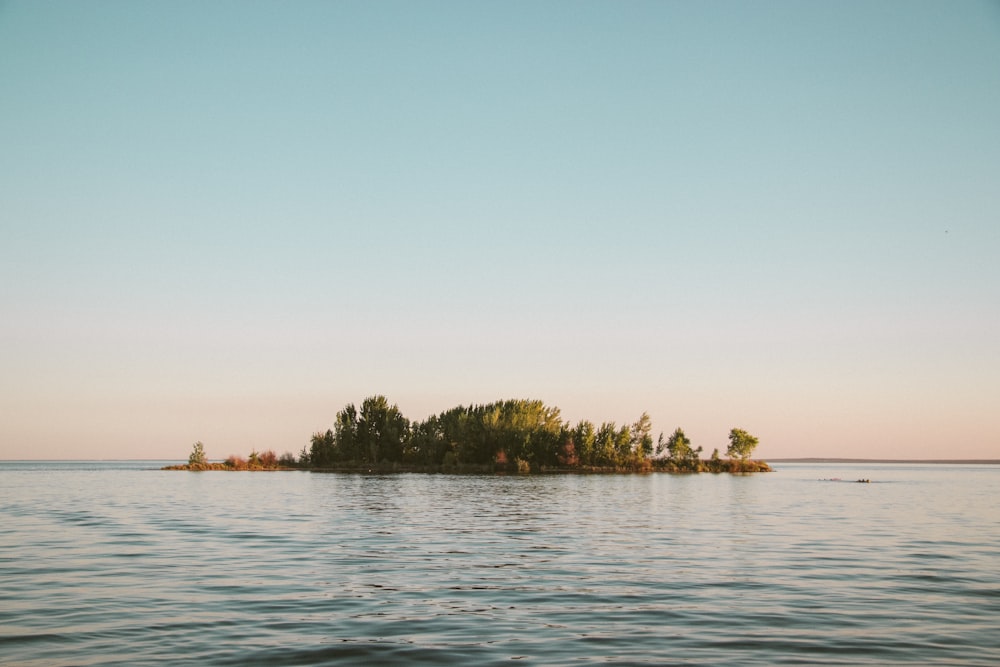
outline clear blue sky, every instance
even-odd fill
[[[733,425],[759,435],[761,456],[1000,457],[1000,4],[993,2],[277,2],[30,1],[0,3],[0,458],[185,458],[197,439],[214,459],[256,448],[297,451],[346,404],[382,392],[413,420],[459,405],[511,397],[544,399],[572,420],[631,422],[648,410],[658,432],[683,427],[696,445],[722,448]]]

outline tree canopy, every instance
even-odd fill
[[[758,444],[758,438],[741,429],[733,428],[729,434],[729,439],[730,443],[727,449],[727,456],[731,458],[736,458],[742,460],[748,459]]]
[[[604,470],[639,470],[658,469],[682,471],[721,470],[730,463],[720,461],[717,456],[710,461],[700,461],[701,447],[694,448],[680,427],[666,442],[661,433],[658,447],[654,451],[650,417],[644,411],[634,423],[619,426],[609,421],[598,425],[586,420],[573,424],[563,421],[559,409],[537,400],[513,399],[453,408],[419,421],[410,421],[381,394],[364,399],[359,409],[350,403],[336,413],[332,428],[313,434],[309,448],[300,457],[300,464],[319,469],[366,466],[400,466],[412,468],[499,470],[523,471],[566,468]]]
[[[702,446],[695,446],[680,427],[667,438],[661,433],[654,449],[651,418],[644,411],[634,423],[619,425],[611,421],[598,424],[585,420],[572,424],[563,420],[559,409],[534,399],[511,399],[469,406],[460,405],[420,421],[410,421],[382,394],[365,398],[359,408],[350,402],[336,413],[331,428],[314,433],[297,458],[289,452],[278,458],[272,450],[251,452],[247,460],[232,454],[224,463],[208,463],[202,442],[195,443],[186,465],[169,466],[173,469],[202,470],[274,470],[281,469],[346,470],[410,470],[475,472],[522,472],[556,470],[600,471],[747,472],[771,470],[766,463],[748,460],[759,440],[742,429],[732,429],[729,435],[728,460],[720,459],[717,447],[708,461],[701,458]]]
[[[201,465],[205,465],[207,461],[203,443],[199,441],[193,445],[191,454],[189,455],[188,464],[194,466]]]

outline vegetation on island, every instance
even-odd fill
[[[168,466],[164,470],[191,470],[196,471],[219,470],[233,471],[240,470],[281,470],[296,469],[302,467],[296,457],[291,452],[278,457],[272,449],[262,452],[252,451],[246,459],[236,455],[230,455],[224,462],[208,462],[203,445],[199,440],[194,445],[187,464]]]
[[[231,455],[224,463],[207,463],[201,442],[196,443],[187,465],[171,466],[175,469],[200,470],[264,470],[285,469],[462,472],[759,472],[771,470],[765,462],[749,459],[759,440],[742,429],[732,428],[724,460],[716,447],[709,459],[702,459],[702,447],[696,447],[679,427],[666,439],[662,433],[654,445],[649,414],[643,413],[634,423],[619,425],[611,421],[597,425],[585,420],[573,424],[562,420],[559,409],[537,400],[505,400],[481,405],[459,406],[420,421],[410,421],[382,395],[366,398],[359,407],[349,403],[336,414],[332,429],[315,433],[297,457],[288,452],[279,458],[271,451],[251,454],[248,460]]]

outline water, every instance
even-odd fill
[[[876,664],[997,665],[1000,658],[1000,466],[967,466],[783,464],[767,475],[477,476],[277,473],[161,472],[151,463],[6,463],[0,463],[0,663],[17,665],[164,664],[249,665],[392,664]],[[871,484],[819,480],[871,478]]]

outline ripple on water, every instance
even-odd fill
[[[42,484],[44,471],[0,473],[0,653],[9,664],[210,664],[229,665],[602,663],[655,664],[1000,664],[1000,522],[981,500],[1000,492],[1000,469],[942,483],[940,469],[891,468],[892,485],[822,485],[806,478],[824,476],[816,467],[764,476],[667,476],[517,477],[187,474],[139,470],[58,470],[58,484]]]

